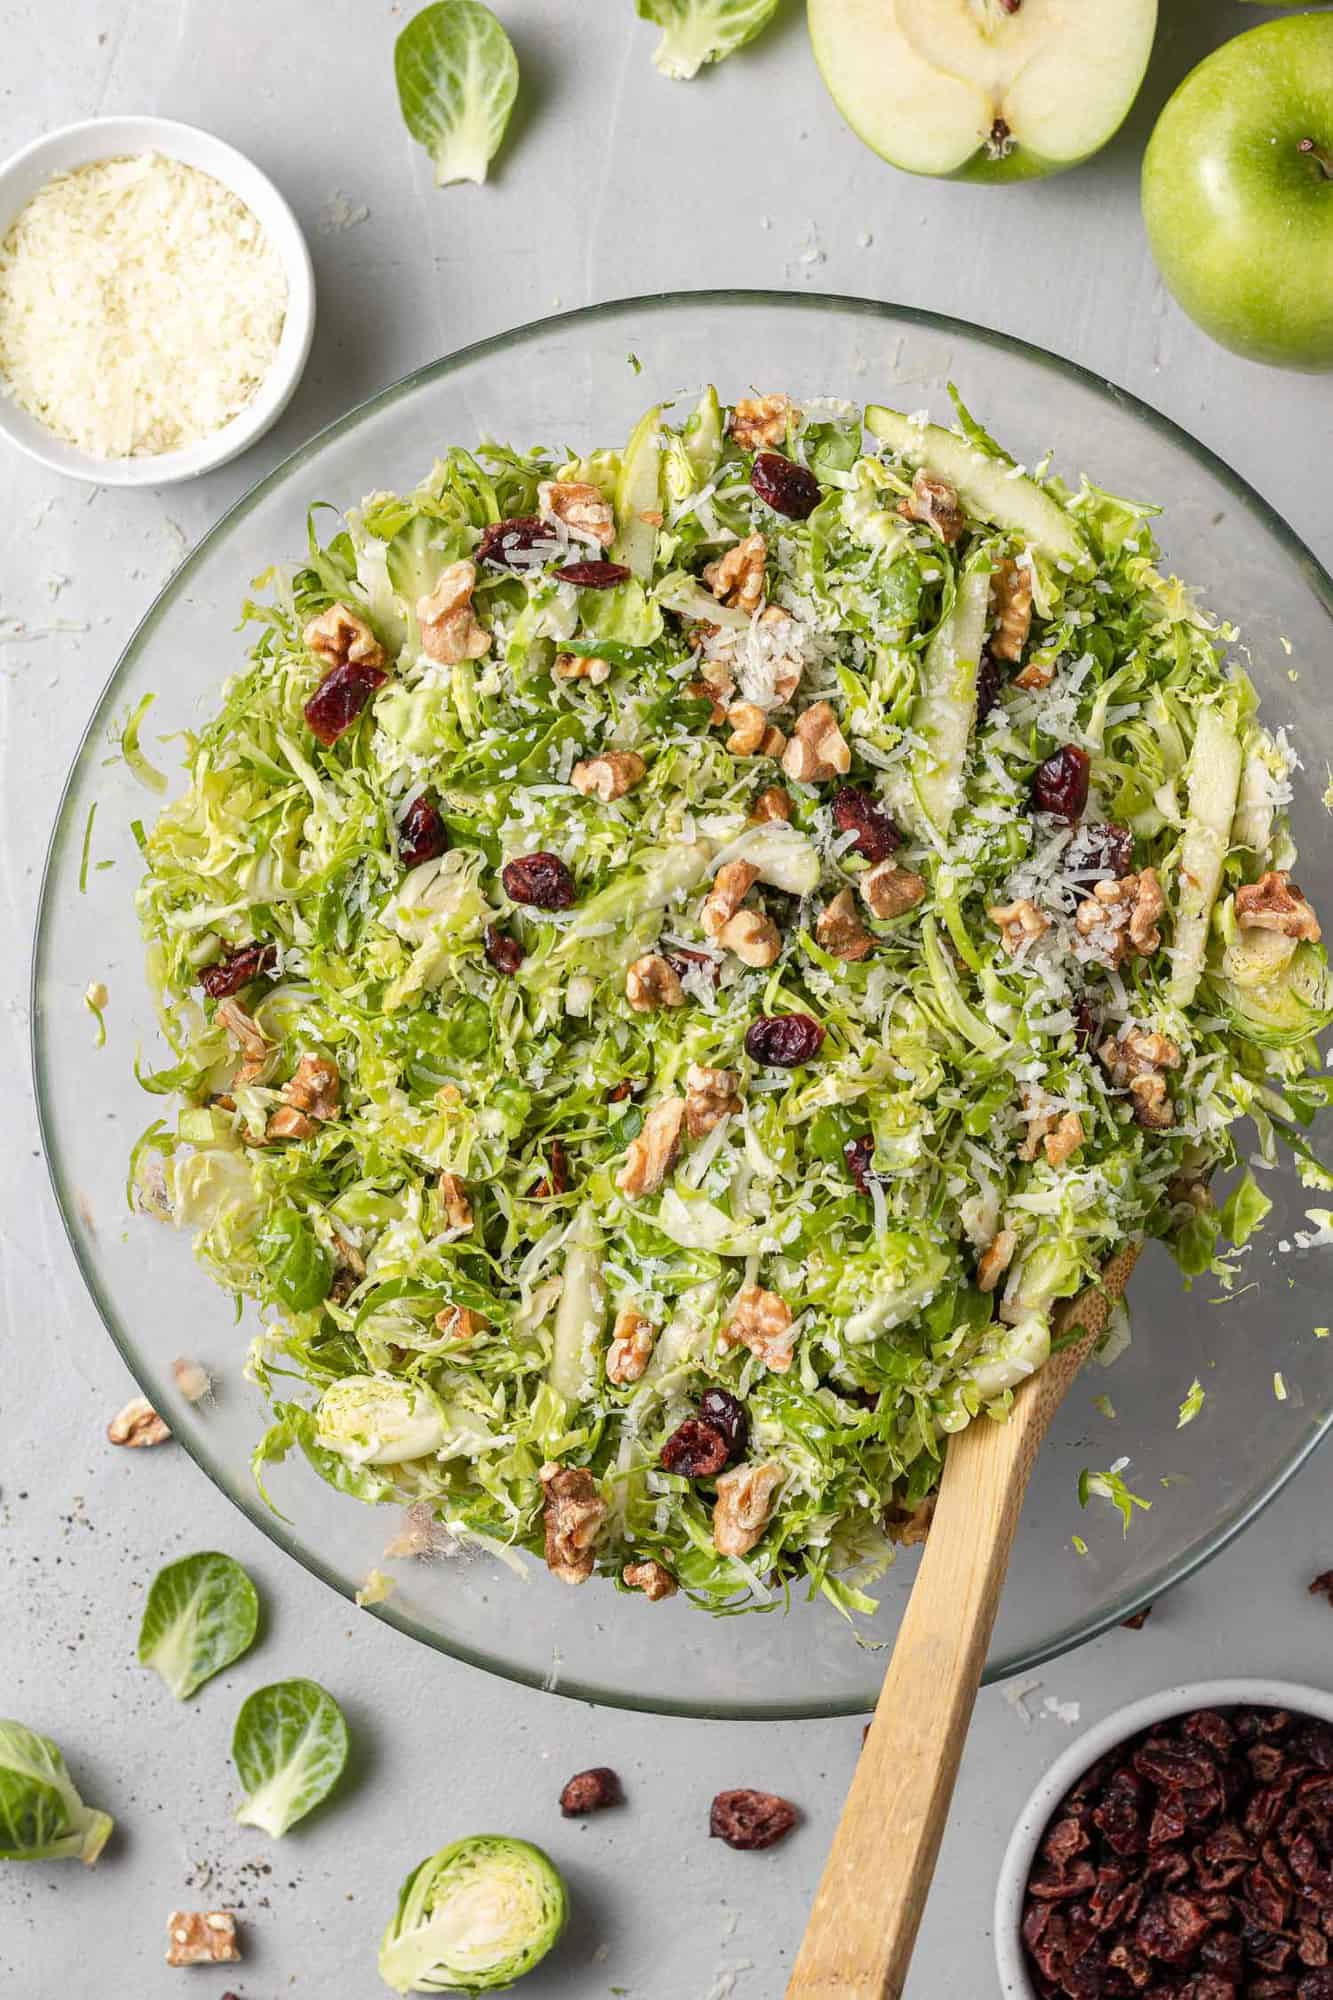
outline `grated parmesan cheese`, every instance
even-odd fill
[[[275,359],[288,301],[282,259],[250,209],[211,175],[157,152],[90,164],[51,179],[21,211],[0,248],[0,368],[9,395],[54,433],[100,459],[150,456],[184,448],[218,432],[254,398]]]

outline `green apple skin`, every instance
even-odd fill
[[[1143,213],[1151,247],[1166,284],[1183,310],[1220,344],[1248,358],[1309,372],[1333,368],[1333,176],[1301,142],[1310,141],[1333,163],[1333,14],[1308,14],[1262,24],[1220,47],[1184,80],[1162,112],[1145,154],[1142,182]]]

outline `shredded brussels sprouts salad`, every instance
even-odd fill
[[[1248,1171],[1222,1210],[1208,1190],[1247,1114],[1269,1159],[1283,1142],[1327,1186],[1300,1133],[1329,1094],[1312,1038],[1332,1017],[1317,917],[1291,879],[1289,744],[1262,726],[1228,629],[1157,568],[1148,507],[1023,471],[958,403],[954,430],[880,407],[753,395],[726,410],[711,388],[688,415],[653,408],[622,447],[577,458],[495,444],[449,449],[412,493],[375,493],[258,586],[252,653],[187,749],[187,789],[144,833],[140,911],[174,1063],[143,1082],[181,1107],[139,1143],[138,1199],[187,1230],[217,1280],[265,1308],[248,1366],[274,1404],[256,1468],[299,1446],[322,1479],[369,1502],[397,1501],[467,1542],[537,1551],[567,1583],[601,1573],[656,1599],[680,1589],[717,1612],[773,1604],[794,1584],[860,1611],[899,1540],[920,1534],[948,1434],[1004,1409],[1050,1352],[1052,1313],[1125,1244],[1163,1237],[1188,1274],[1220,1270],[1269,1205]]]

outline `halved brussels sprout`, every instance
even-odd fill
[[[347,1376],[331,1384],[322,1395],[316,1414],[317,1443],[359,1465],[391,1465],[437,1453],[448,1435],[449,1423],[442,1403],[425,1384],[373,1376]]]
[[[540,1849],[519,1839],[495,1834],[468,1837],[446,1846],[420,1864],[403,1884],[396,1913],[385,1933],[379,1953],[379,1976],[396,1993],[487,1992],[499,1990],[533,1969],[555,1944],[568,1917],[568,1893],[555,1866]]]
[[[1293,1046],[1323,1031],[1333,1019],[1333,998],[1324,951],[1316,945],[1302,942],[1272,976],[1242,980],[1235,977],[1236,961],[1232,954],[1240,947],[1229,947],[1223,964],[1230,958],[1233,978],[1220,977],[1215,983],[1222,1008],[1237,1032],[1260,1046],[1275,1049]],[[1257,940],[1271,934],[1250,932],[1245,940],[1246,972],[1263,966],[1267,947],[1256,950]]]

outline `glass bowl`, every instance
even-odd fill
[[[371,489],[414,484],[440,447],[480,436],[581,447],[622,439],[645,406],[714,379],[728,401],[754,387],[887,401],[947,418],[946,378],[1025,462],[1054,447],[1060,471],[1167,504],[1160,531],[1169,564],[1239,624],[1270,722],[1290,724],[1304,756],[1293,811],[1306,892],[1333,910],[1333,855],[1321,795],[1333,731],[1319,674],[1333,636],[1333,582],[1262,500],[1208,452],[1148,407],[1071,364],[1007,337],[923,312],[834,297],[720,293],[645,298],[569,313],[481,343],[420,371],[331,426],[256,486],[198,545],[134,634],[90,723],[61,803],[44,880],[34,964],[34,1073],[47,1156],[71,1245],[107,1328],[145,1391],[202,1469],[280,1546],[349,1597],[380,1560],[399,1519],[331,1492],[298,1459],[270,1471],[271,1512],[253,1486],[248,1461],[266,1415],[240,1370],[250,1330],[193,1262],[187,1238],[126,1211],[126,1161],[157,1107],[134,1082],[135,1054],[160,1061],[131,894],[140,870],[131,824],[157,807],[107,745],[116,722],[152,691],[142,742],[157,762],[176,753],[156,739],[203,721],[245,644],[235,625],[251,581],[275,561],[301,557],[310,502],[354,503]],[[989,1660],[991,1679],[1032,1667],[1128,1616],[1214,1554],[1276,1493],[1330,1426],[1333,1344],[1312,1334],[1330,1314],[1318,1253],[1282,1254],[1312,1201],[1291,1176],[1271,1175],[1275,1212],[1233,1295],[1220,1305],[1208,1279],[1187,1293],[1167,1256],[1151,1249],[1133,1280],[1134,1342],[1112,1370],[1086,1369],[1056,1419],[1032,1481]],[[908,1552],[882,1584],[880,1613],[857,1631],[823,1603],[716,1621],[679,1599],[653,1606],[597,1584],[572,1592],[524,1557],[521,1576],[488,1558],[398,1562],[396,1591],[375,1614],[444,1652],[515,1680],[630,1708],[726,1717],[823,1716],[871,1707],[916,1565]],[[1131,1486],[1152,1503],[1127,1534],[1104,1501],[1078,1511],[1076,1475],[1128,1457]],[[175,1388],[170,1363],[186,1354],[218,1377],[217,1401],[190,1407]],[[98,1049],[83,993],[92,979],[108,985],[107,1044]],[[1177,1408],[1196,1375],[1209,1392],[1196,1422],[1177,1431]]]

